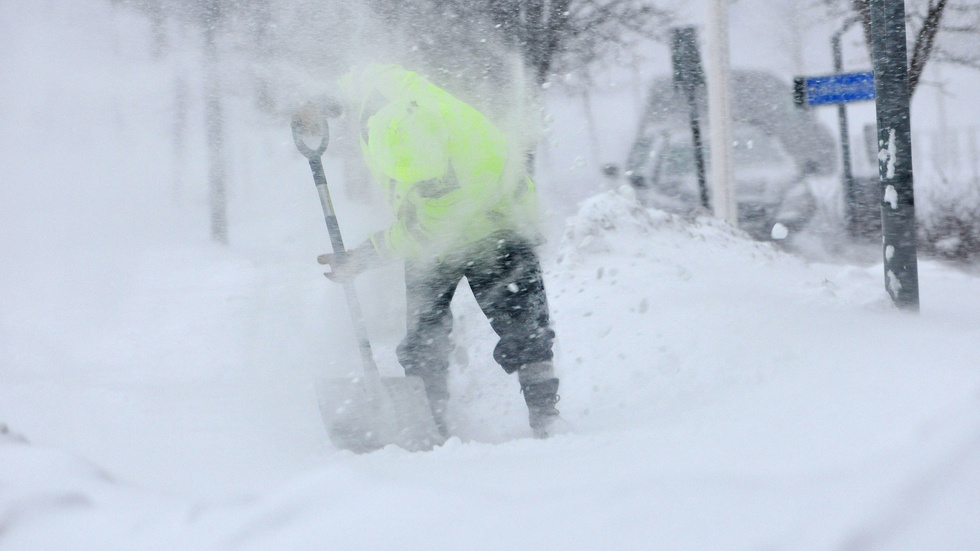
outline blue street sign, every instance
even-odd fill
[[[839,74],[817,77],[809,77],[805,79],[806,100],[808,105],[814,106],[871,100],[875,99],[875,90],[873,72],[865,72],[861,73]]]

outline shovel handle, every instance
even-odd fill
[[[329,126],[327,120],[318,109],[310,106],[294,114],[291,124],[293,139],[298,150],[308,159],[319,196],[334,254],[345,254],[346,250],[328,188],[322,161],[322,156],[326,149],[329,141]],[[303,135],[305,130],[319,130],[320,138],[320,143],[318,147],[312,148],[306,144]]]
[[[329,127],[326,119],[319,110],[308,108],[310,110],[298,112],[293,116],[291,125],[293,137],[298,150],[308,159],[323,211],[334,254],[345,254],[346,250],[329,192],[321,158],[326,149],[329,138]],[[374,359],[362,313],[353,282],[345,282],[343,286],[366,377],[380,386],[380,374]],[[319,146],[315,148],[309,147],[302,138],[305,130],[318,129],[321,136]],[[310,114],[314,115],[314,120],[310,121]]]
[[[308,159],[312,161],[314,158],[319,159],[326,150],[329,139],[329,126],[326,118],[315,107],[307,107],[293,115],[291,125],[294,142],[298,150]],[[303,138],[304,130],[320,130],[320,143],[318,147],[314,148],[309,147],[305,142]]]

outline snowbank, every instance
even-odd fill
[[[978,323],[960,297],[980,290],[978,280],[926,262],[922,271],[927,305],[921,317],[903,316],[888,306],[875,269],[810,264],[707,218],[688,220],[641,207],[627,189],[591,197],[568,223],[557,262],[549,263],[546,276],[559,338],[559,371],[563,381],[561,409],[575,432],[543,442],[529,439],[515,384],[487,359],[493,339],[463,292],[454,306],[461,317],[467,357],[454,364],[452,413],[459,436],[431,453],[412,454],[393,448],[364,456],[324,449],[277,482],[193,498],[169,495],[140,482],[160,477],[131,464],[126,481],[76,456],[6,435],[0,442],[0,549],[319,549],[323,548],[402,549],[677,548],[963,548],[980,542],[974,519],[980,511],[980,374],[976,374]],[[192,466],[203,477],[268,468],[261,460],[244,465],[204,441],[177,434],[176,440],[205,452],[198,460],[153,441],[167,433],[157,426],[131,441],[154,448],[161,460],[151,468],[176,474]],[[175,431],[194,415],[219,440],[250,432],[246,419],[186,398],[193,385],[177,386],[171,392],[187,408]],[[248,305],[274,284],[261,275],[284,267],[258,269],[256,278],[221,277],[222,258],[203,256],[195,263],[210,265],[217,288],[233,289]],[[95,423],[87,427],[89,439],[114,439],[120,426],[139,431],[139,416],[115,426]],[[173,263],[157,263],[151,280],[183,281]],[[170,289],[139,288],[137,300],[151,303]],[[242,325],[211,325],[207,333],[235,335]],[[133,411],[153,395],[131,392]],[[242,312],[226,309],[229,323]],[[191,465],[167,466],[168,457]]]

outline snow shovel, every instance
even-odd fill
[[[323,379],[317,383],[318,402],[329,437],[335,446],[359,453],[371,452],[392,443],[409,451],[428,450],[444,441],[434,421],[422,380],[416,376],[382,377],[374,359],[353,281],[345,282],[343,287],[363,365],[363,375],[347,379]],[[314,108],[304,114],[317,112],[314,117],[305,117],[298,112],[292,119],[292,132],[297,149],[308,159],[319,196],[334,254],[345,254],[346,250],[330,197],[321,158],[327,146],[329,134],[326,118]],[[304,134],[319,135],[321,142],[314,150],[304,142]]]

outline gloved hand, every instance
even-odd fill
[[[323,274],[330,280],[337,283],[347,283],[352,281],[362,272],[380,264],[380,257],[369,241],[355,249],[341,253],[329,253],[318,256],[317,260],[319,264],[331,266],[331,271]]]

